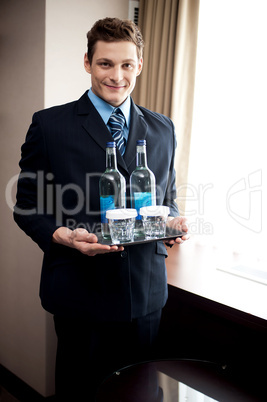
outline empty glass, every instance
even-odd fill
[[[117,244],[129,242],[134,241],[134,232],[135,220],[138,212],[134,209],[121,208],[123,209],[114,209],[106,211],[106,217],[108,220],[111,238],[113,244]]]
[[[170,212],[169,207],[165,206],[150,206],[146,207],[142,207],[140,210],[140,215],[142,216],[142,220],[146,239],[154,238],[158,238],[165,237],[166,233],[166,225],[168,216]]]

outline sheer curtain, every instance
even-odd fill
[[[193,103],[197,36],[199,0],[140,0],[139,19],[139,25],[143,34],[145,43],[143,71],[138,79],[133,96],[136,103],[149,109],[170,116],[175,123],[178,144],[177,149],[176,167],[177,179],[177,187],[186,182],[188,169]],[[180,212],[184,212],[184,199],[183,186],[180,187],[178,201]]]
[[[224,253],[229,252],[244,256],[244,265],[263,267],[267,271],[266,261],[267,223],[265,210],[267,161],[266,156],[266,148],[267,120],[266,116],[267,70],[266,44],[267,30],[266,22],[267,6],[266,0],[255,0],[252,8],[250,0],[226,0],[222,3],[211,0],[201,0],[199,18],[197,63],[196,70],[195,97],[188,185],[186,215],[191,216],[191,231],[198,235],[199,241],[213,245]]]

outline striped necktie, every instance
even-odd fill
[[[116,108],[112,113],[110,117],[108,122],[108,126],[113,137],[117,144],[117,147],[121,153],[123,155],[125,151],[125,140],[122,134],[124,125],[125,123],[125,118],[123,114],[119,108]]]

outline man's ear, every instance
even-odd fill
[[[140,58],[138,63],[138,67],[137,74],[135,75],[139,76],[141,73],[143,65],[143,60],[144,59]]]
[[[84,58],[84,67],[87,73],[88,72],[90,75],[91,73],[91,67],[90,62],[89,62],[87,53],[85,53]]]

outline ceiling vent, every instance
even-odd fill
[[[129,0],[129,5],[128,18],[133,21],[136,25],[138,25],[139,7],[139,1]]]

